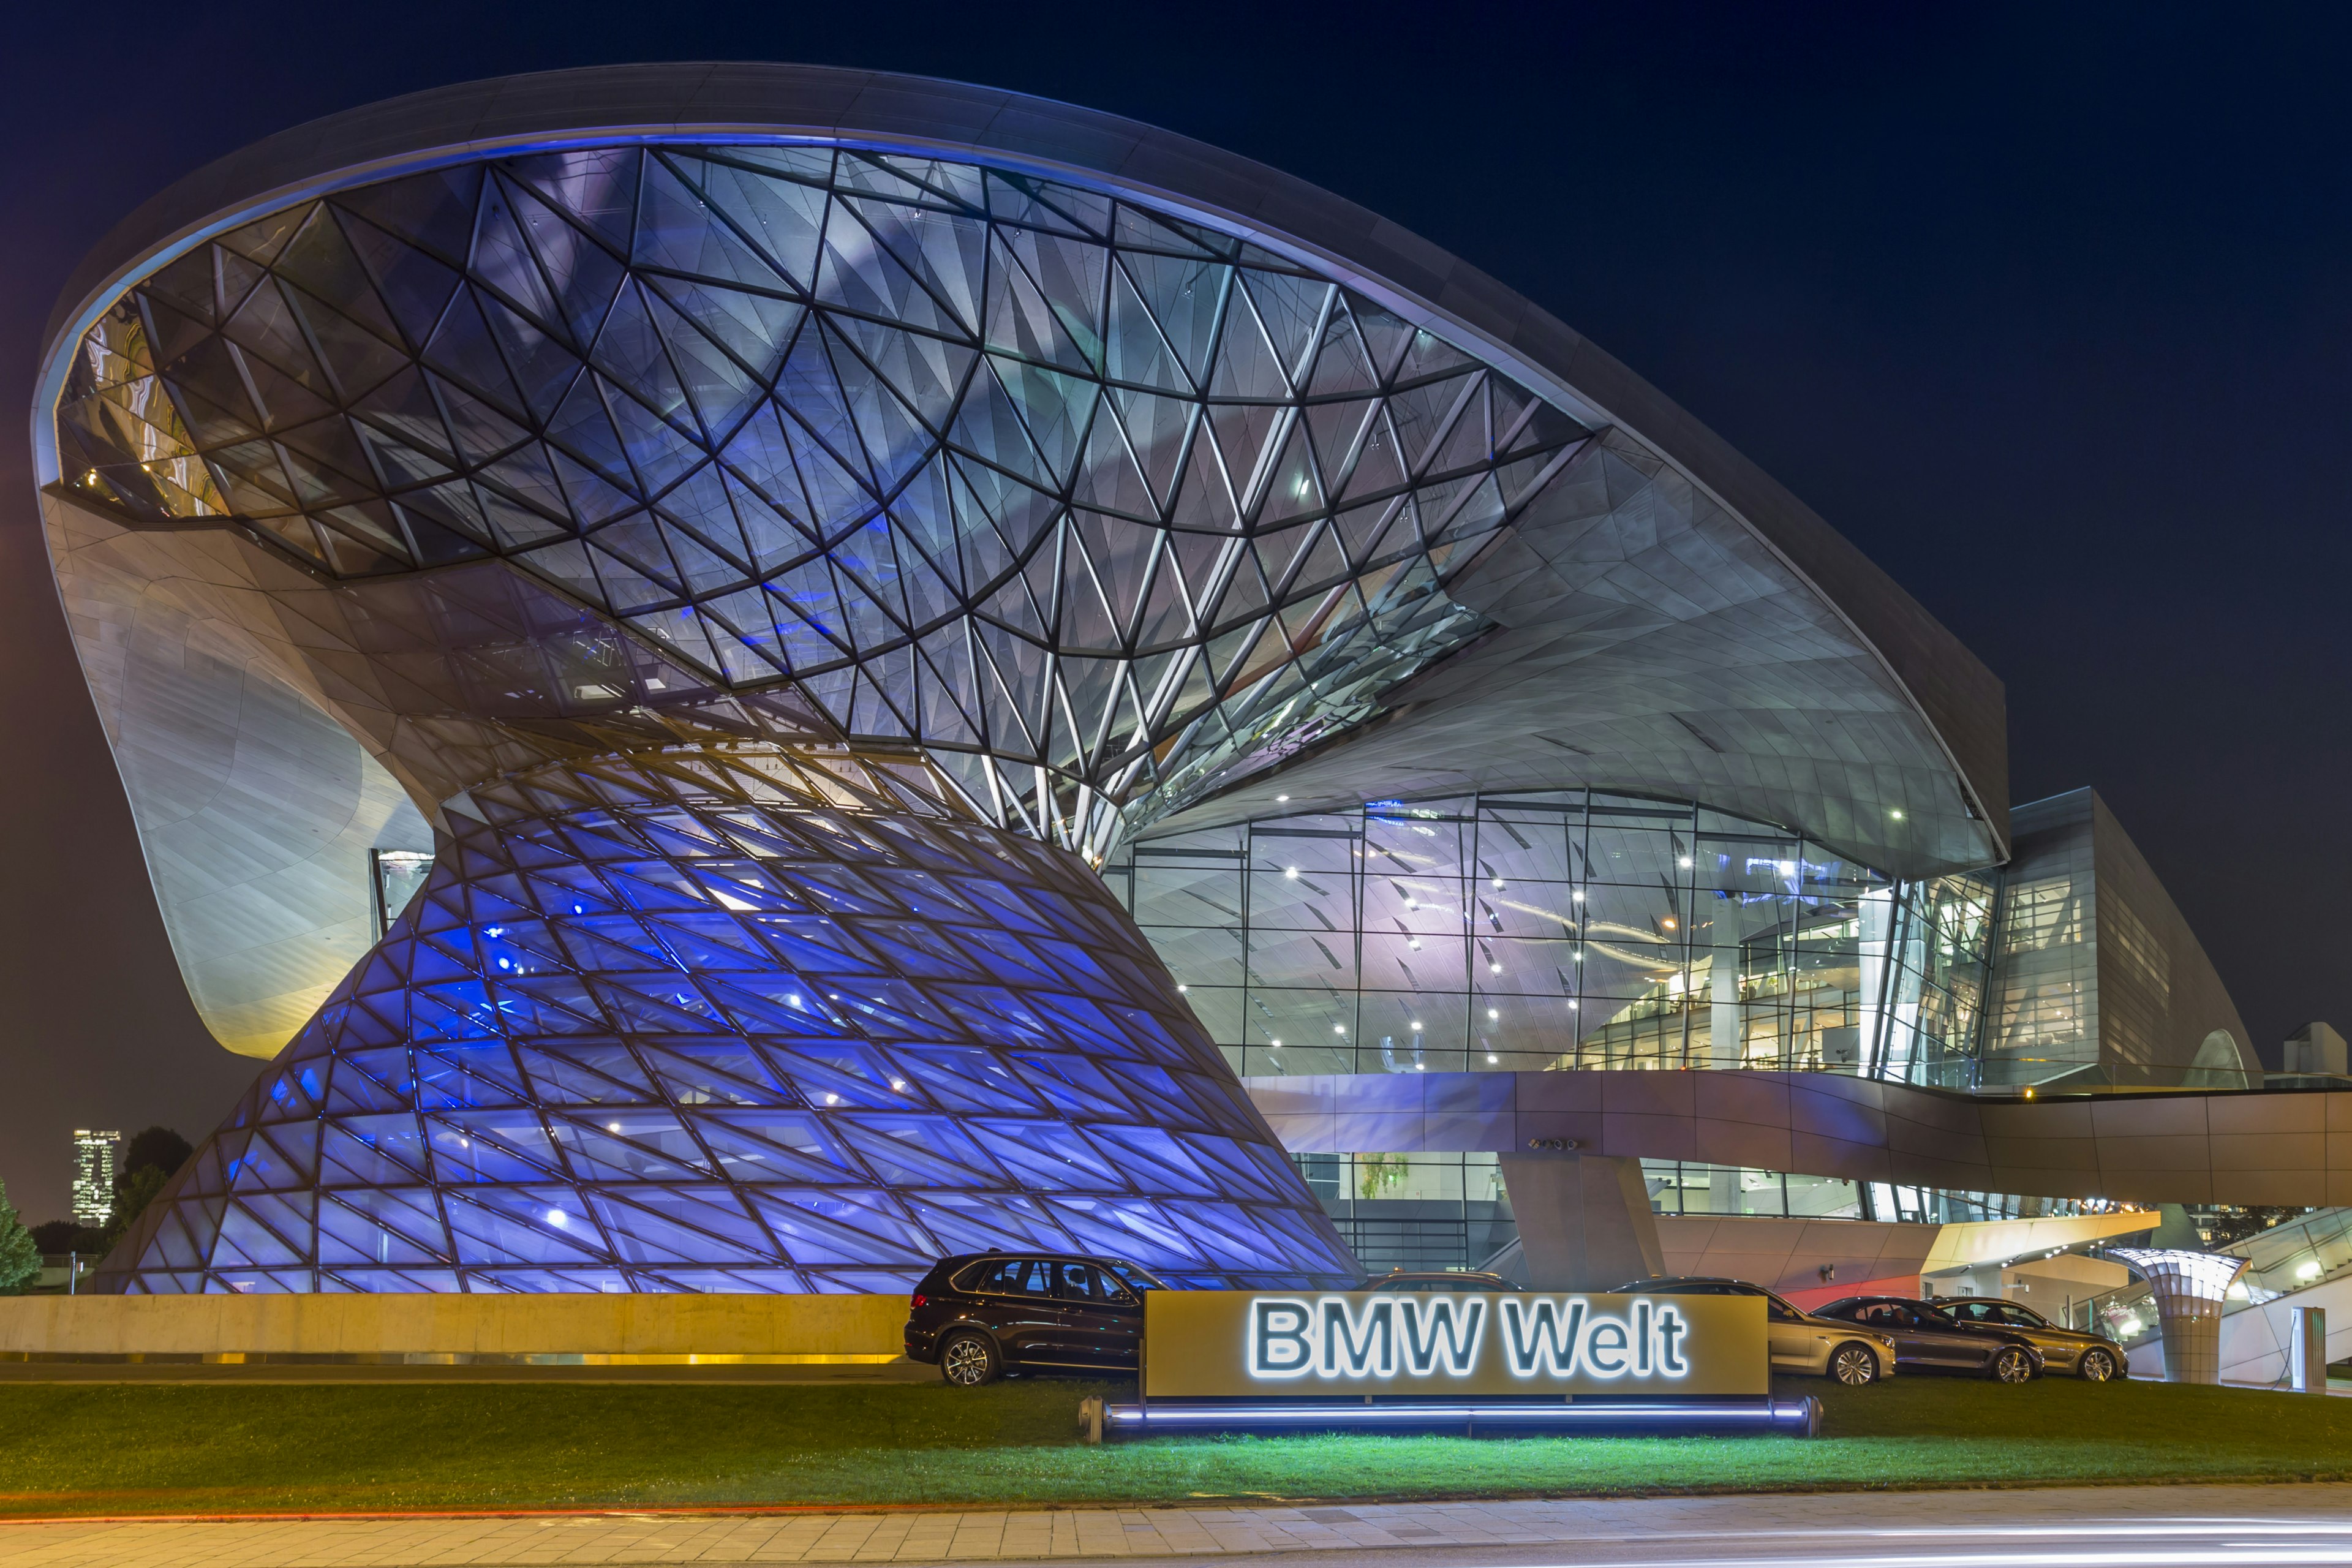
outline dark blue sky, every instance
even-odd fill
[[[2347,413],[2352,413],[2352,28],[2337,7],[1647,5],[683,5],[422,2],[394,6],[266,4],[20,9],[0,37],[0,209],[11,216],[0,272],[0,361],[28,392],[40,325],[71,264],[123,211],[194,165],[285,125],[386,96],[471,77],[628,59],[772,58],[899,69],[1013,88],[1152,121],[1276,164],[1372,207],[1499,277],[1611,350],[1778,476],[1901,581],[2008,681],[2014,798],[2098,787],[2170,888],[2229,984],[2263,1054],[2309,1016],[2352,1025],[2348,704]],[[9,874],[0,912],[0,1178],[36,1220],[63,1212],[67,1128],[169,1119],[200,1138],[251,1072],[210,1047],[181,990],[40,554],[21,436],[0,441],[0,690],[11,737],[0,802]]]

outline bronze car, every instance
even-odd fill
[[[1884,1333],[1858,1330],[1853,1324],[1808,1314],[1769,1289],[1748,1282],[1717,1277],[1671,1277],[1631,1281],[1617,1288],[1619,1293],[1680,1295],[1749,1296],[1762,1298],[1766,1305],[1769,1365],[1773,1371],[1826,1376],[1848,1386],[1863,1386],[1896,1373],[1896,1342]]]
[[[2128,1377],[2128,1357],[2119,1345],[2105,1335],[2054,1325],[2029,1308],[2006,1300],[1979,1298],[1940,1298],[1934,1303],[1958,1321],[2000,1326],[2025,1335],[2042,1352],[2048,1371],[2072,1373],[2087,1381],[2099,1382]]]

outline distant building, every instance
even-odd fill
[[[2347,1071],[2347,1054],[2345,1037],[2326,1022],[2311,1022],[2286,1037],[2283,1053],[2283,1070],[2288,1074],[2345,1076]]]
[[[94,1226],[106,1225],[111,1217],[120,1133],[112,1131],[75,1130],[74,1134],[75,1174],[72,1185],[72,1215],[76,1224]]]

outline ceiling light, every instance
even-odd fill
[[[1497,962],[1490,962],[1489,968],[1491,973],[1499,974],[1503,972],[1503,966]]]
[[[1296,879],[1299,875],[1299,868],[1294,866],[1286,868],[1285,875],[1286,879]]]
[[[1411,1031],[1417,1034],[1422,1032],[1423,1027],[1423,1023],[1418,1020],[1412,1020],[1409,1026]]]
[[[1490,1020],[1497,1020],[1499,1016],[1498,1009],[1490,1006],[1487,1010],[1487,1016]]]
[[[1344,1025],[1334,1025],[1333,1029],[1334,1035],[1343,1036],[1347,1033]]]
[[[1692,857],[1685,856],[1679,858],[1679,866],[1683,868],[1690,868],[1693,865]]]
[[[1496,1063],[1499,1058],[1493,1053],[1488,1053],[1486,1059],[1490,1063]]]
[[[1269,1048],[1280,1048],[1282,1042],[1279,1038],[1270,1038],[1269,1043]]]
[[[1286,803],[1290,797],[1286,794],[1282,795],[1278,795],[1276,798],[1277,803]]]

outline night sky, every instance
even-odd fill
[[[470,78],[634,59],[784,59],[901,70],[1011,88],[1154,122],[1271,163],[1371,207],[1498,277],[1612,352],[1785,482],[1908,588],[2008,682],[2014,800],[2095,785],[2170,888],[2273,1065],[2283,1034],[2313,1016],[2352,1026],[2352,834],[2347,834],[2347,372],[2352,372],[2352,33],[2340,8],[1644,6],[928,5],[247,4],[24,7],[0,34],[0,364],[28,395],[41,326],[74,261],[138,201],[204,162],[285,126],[382,98]],[[256,1070],[211,1044],[177,979],[118,781],[70,649],[40,543],[22,427],[0,444],[0,816],[7,877],[0,932],[0,1179],[31,1222],[65,1214],[71,1126],[172,1124],[200,1140]]]

